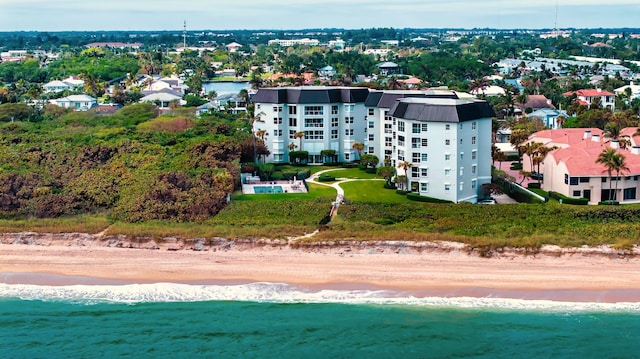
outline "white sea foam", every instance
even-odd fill
[[[201,285],[166,283],[115,285],[84,285],[50,286],[0,283],[0,298],[18,298],[26,300],[69,301],[89,304],[99,302],[132,303],[159,302],[231,301],[242,301],[284,303],[334,303],[357,304],[395,305],[465,308],[488,308],[522,310],[536,310],[572,312],[587,311],[609,311],[640,312],[640,302],[622,302],[614,303],[592,302],[571,302],[544,300],[534,300],[486,297],[423,297],[405,296],[401,293],[389,290],[317,290],[280,283],[254,283],[238,285]]]

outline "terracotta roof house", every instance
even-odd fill
[[[557,146],[557,149],[549,153],[542,164],[541,171],[544,175],[543,186],[546,191],[554,191],[573,198],[587,198],[590,204],[597,204],[602,201],[612,198],[622,203],[640,203],[638,192],[640,188],[640,146],[635,145],[636,141],[632,142],[633,146],[621,148],[618,140],[610,140],[603,137],[602,130],[595,128],[577,128],[573,129],[544,130],[530,135],[529,141],[540,142],[549,147]],[[606,167],[596,161],[602,151],[608,148],[612,148],[624,155],[626,164],[630,171],[623,172],[618,178],[614,172],[610,183]],[[626,128],[621,131],[624,136],[634,137],[637,128]],[[526,172],[530,170],[529,158],[525,156],[523,163]]]
[[[615,94],[601,89],[586,89],[582,90],[567,92],[562,95],[569,97],[575,94],[578,102],[584,105],[588,106],[592,103],[594,98],[600,98],[601,108],[607,108],[614,109],[615,103]]]

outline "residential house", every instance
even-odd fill
[[[551,147],[566,148],[580,144],[587,140],[598,142],[602,141],[603,135],[603,130],[596,128],[568,128],[564,129],[549,129],[537,132],[529,136],[528,140],[523,145],[530,142],[534,142],[541,143],[545,146],[551,148]],[[523,154],[523,170],[530,172],[536,171],[536,169],[531,167],[531,162],[527,154]]]
[[[91,96],[85,95],[70,95],[62,98],[50,100],[50,103],[54,104],[61,107],[66,108],[72,109],[76,111],[86,111],[92,108],[97,106],[97,100]]]
[[[174,75],[170,77],[166,77],[156,80],[150,82],[144,90],[151,91],[159,91],[168,89],[173,91],[177,93],[182,97],[186,92],[187,87],[183,80]]]
[[[197,107],[196,113],[199,116],[216,111],[219,112],[227,112],[231,113],[236,114],[243,112],[247,112],[247,105],[245,99],[241,97],[236,94],[223,94],[202,105]]]
[[[629,100],[634,100],[632,99],[640,98],[640,85],[635,84],[632,80],[629,85],[626,85],[615,89],[614,92],[617,95],[623,95],[629,92],[630,96]]]
[[[145,96],[140,99],[139,102],[152,102],[157,105],[161,112],[166,111],[172,106],[172,103],[183,105],[187,102],[183,100],[181,94],[170,89],[165,89],[157,91],[141,91]]]
[[[525,113],[527,109],[531,109],[531,111],[534,111],[542,109],[555,109],[556,107],[552,104],[551,100],[547,99],[544,95],[528,95],[525,103],[519,103],[515,105]]]
[[[424,196],[451,201],[455,203],[466,202],[476,203],[479,199],[481,186],[491,182],[491,141],[492,119],[495,115],[492,108],[487,102],[469,98],[402,98],[395,103],[388,113],[395,123],[392,129],[396,132],[395,149],[391,160],[401,167],[404,162],[408,162],[411,166],[405,170],[398,167],[398,174],[407,176],[410,183],[410,190]]]
[[[544,164],[544,180],[543,185],[545,190],[558,192],[568,197],[579,198],[587,198],[590,204],[597,204],[602,201],[614,199],[622,203],[640,203],[638,196],[640,185],[640,147],[620,148],[617,140],[612,140],[605,143],[602,139],[585,131],[583,140],[568,147],[558,149],[548,154]],[[625,164],[628,169],[618,175],[614,172],[610,180],[606,166],[596,162],[603,149],[613,148],[625,157]]]
[[[331,78],[336,75],[336,70],[331,66],[328,65],[318,70],[318,73],[319,77],[324,78]]]
[[[236,42],[231,42],[233,43],[230,43],[225,46],[228,51],[231,52],[237,52],[239,49],[243,47],[244,46]]]
[[[265,160],[269,162],[285,163],[290,161],[289,155],[290,149],[309,151],[309,163],[323,163],[322,150],[336,150],[337,161],[344,162],[357,160],[357,152],[352,148],[355,142],[364,143],[366,137],[365,102],[369,92],[368,88],[349,87],[303,86],[299,87],[260,88],[251,100],[255,105],[255,116],[260,119],[254,122],[254,133],[264,130],[264,140],[271,154]],[[297,133],[304,133],[303,138],[298,138]]]
[[[82,90],[84,86],[84,81],[78,77],[74,76],[70,76],[62,80],[54,80],[47,83],[43,85],[43,89],[45,93],[68,91]]]
[[[565,93],[562,95],[569,97],[575,95],[577,101],[581,104],[586,106],[590,106],[593,102],[595,98],[600,98],[600,104],[602,108],[608,108],[613,110],[615,107],[615,94],[601,89],[584,89]]]
[[[558,122],[558,117],[562,116],[565,120],[569,117],[566,111],[547,108],[543,108],[532,112],[527,115],[528,118],[538,118],[541,120],[545,127],[552,129],[557,129],[562,127],[562,123]]]
[[[397,74],[401,74],[402,73],[401,69],[399,65],[393,62],[384,62],[377,65],[378,69],[379,67],[380,74],[385,76]]]
[[[505,95],[506,93],[505,89],[499,86],[495,85],[492,85],[481,88],[472,90],[470,93],[475,97],[486,96],[486,97],[497,96]]]

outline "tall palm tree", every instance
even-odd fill
[[[607,172],[609,180],[609,201],[614,201],[617,193],[618,181],[616,181],[616,188],[614,193],[611,189],[612,185],[612,173],[615,172],[617,177],[624,172],[630,170],[626,165],[626,157],[612,148],[605,148],[599,155],[595,163],[599,163],[605,166],[605,170],[602,172]]]
[[[512,132],[510,136],[510,142],[518,152],[519,156],[517,161],[521,162],[522,151],[521,146],[528,138],[529,136],[527,132],[525,130],[521,129],[514,129],[516,130],[512,130]]]
[[[533,171],[533,159],[534,155],[540,146],[544,145],[543,144],[539,142],[528,142],[521,146],[522,149],[522,153],[527,155],[529,159],[530,165],[529,171]]]
[[[293,137],[295,138],[293,139],[299,139],[299,146],[300,150],[303,150],[302,146],[302,142],[303,138],[305,135],[305,133],[301,131],[297,131],[299,132],[295,132]]]
[[[403,161],[398,164],[398,168],[399,168],[403,169],[406,179],[406,184],[405,182],[406,187],[406,191],[410,189],[410,185],[409,180],[410,182],[410,177],[408,173],[408,170],[413,167],[412,163],[411,163],[407,161]]]

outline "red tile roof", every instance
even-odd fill
[[[549,156],[555,160],[556,164],[563,162],[566,166],[568,171],[571,176],[607,176],[607,172],[605,166],[596,162],[597,158],[604,149],[610,146],[601,142],[585,141],[583,145],[579,145],[560,149],[552,152]],[[640,174],[640,155],[633,154],[628,150],[618,149],[619,152],[625,156],[626,165],[630,170],[623,173],[629,175],[635,175]]]
[[[599,135],[602,142],[603,130],[596,128],[567,128],[565,129],[550,129],[537,132],[533,134],[529,137],[529,141],[541,142],[545,145],[567,145],[561,147],[573,146],[585,141],[590,142],[594,142],[590,139],[584,139],[584,135],[586,131],[590,131],[591,135]]]
[[[574,94],[574,92],[577,96],[582,97],[591,97],[610,96],[614,96],[616,95],[610,92],[597,89],[583,89],[585,90],[580,90],[567,92],[562,95],[566,96],[570,96]]]

